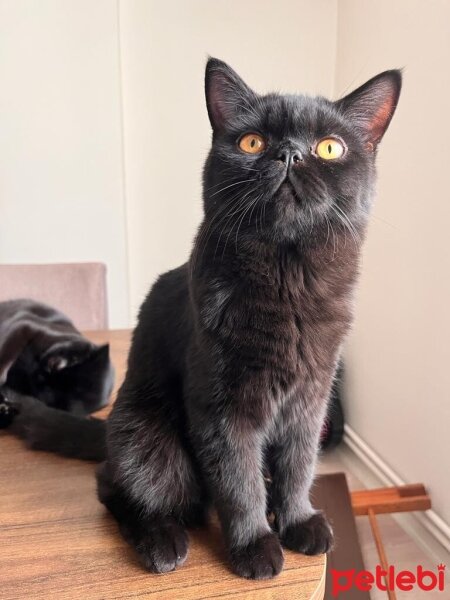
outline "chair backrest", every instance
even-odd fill
[[[60,310],[69,317],[77,328],[81,330],[89,330],[108,329],[106,282],[106,266],[101,263],[71,263],[69,264],[9,265],[0,265],[0,301],[22,298],[29,298],[52,306]]]

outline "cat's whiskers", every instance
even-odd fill
[[[325,213],[324,217],[327,225],[327,237],[325,243],[325,247],[327,247],[329,239],[330,233],[330,224],[328,216]]]
[[[217,230],[222,223],[225,225],[220,233],[219,237],[218,237],[214,253],[215,258],[223,234],[225,233],[226,227],[228,225],[235,215],[237,215],[236,220],[237,220],[245,209],[246,209],[247,205],[244,198],[239,200],[236,210],[235,210],[227,215],[220,221],[215,228]],[[234,224],[231,228],[227,238],[227,240],[234,226]],[[226,218],[226,222],[224,222]],[[226,243],[225,246],[226,249]]]
[[[333,207],[333,212],[334,212],[338,220],[342,227],[342,230],[344,234],[344,248],[346,247],[347,235],[348,227],[344,220],[342,219],[341,215],[334,210],[334,208]]]
[[[216,246],[215,256],[218,247],[223,234],[225,233],[226,228],[233,217],[237,214],[236,221],[231,227],[227,236],[223,251],[221,256],[223,257],[229,238],[233,230],[234,226],[240,217],[242,212],[246,211],[247,207],[245,201],[248,196],[250,192],[255,192],[262,188],[264,184],[260,184],[245,194],[243,198],[239,201],[237,210],[233,212],[227,220],[219,236]],[[222,224],[225,219],[222,219],[220,224]],[[252,201],[249,206],[252,207],[253,205]],[[215,227],[217,228],[219,224]]]
[[[223,217],[222,213],[226,211],[235,200],[239,197],[242,192],[239,190],[224,200],[222,205],[216,213],[208,223],[206,229],[202,230],[196,241],[198,246],[204,239],[208,232],[219,218]],[[239,182],[245,185],[246,181]]]
[[[331,261],[328,262],[332,263],[335,259],[337,254],[338,244],[339,243],[333,228],[332,221],[327,217],[326,216],[327,222],[327,224],[328,222],[331,229],[332,234],[333,238],[333,255]]]
[[[308,207],[310,216],[310,235],[312,234],[314,223],[313,213],[310,205],[308,203]]]
[[[235,238],[235,245],[236,251],[237,253],[238,237],[239,231],[243,221],[245,217],[248,213],[250,209],[253,211],[254,206],[258,203],[259,199],[262,197],[262,193],[261,195],[251,202],[244,212],[239,222],[236,233]]]
[[[350,219],[343,209],[339,207],[339,206],[335,204],[334,207],[342,217],[347,225],[347,227],[352,236],[353,240],[357,246],[361,241],[360,236]]]
[[[231,184],[222,188],[219,190],[213,193],[210,197],[213,197],[222,192],[230,188],[240,184],[243,184],[255,181],[257,181],[257,178],[252,178],[254,179],[250,179],[242,181],[238,181]]]
[[[359,236],[351,223],[348,218],[336,205],[332,205],[332,209],[340,222],[343,226],[344,234],[346,240],[345,232],[348,231],[350,234],[355,245],[359,247]]]
[[[205,188],[205,191],[210,191],[219,186],[226,184],[230,182],[243,183],[248,180],[240,180],[236,181],[236,170],[234,166],[230,166],[222,169],[221,173],[233,172],[234,174],[233,176],[219,182],[209,187]],[[259,170],[248,167],[244,167],[244,171],[250,171],[259,172]]]
[[[253,202],[253,206],[248,218],[248,224],[250,224],[255,207],[258,206],[258,202],[254,203]],[[258,212],[255,220],[256,230],[258,234]],[[260,197],[264,194],[260,195],[258,199],[262,198]],[[262,226],[261,229],[262,231]]]
[[[266,210],[268,202],[267,199],[264,199],[262,205],[263,203],[263,209],[262,222],[265,223],[266,219]]]
[[[217,242],[215,251],[214,255],[215,257],[222,236],[225,232],[228,225],[235,215],[237,215],[236,218],[229,229],[222,252],[221,259],[223,259],[225,253],[229,238],[233,230],[239,219],[242,215],[244,216],[248,209],[248,208],[252,206],[252,202],[248,206],[246,202],[241,200],[239,203],[239,207],[228,219],[220,234]]]
[[[226,199],[223,204],[209,222],[206,228],[201,232],[197,238],[191,262],[191,276],[199,259],[201,259],[204,254],[208,242],[212,234],[225,220],[229,216],[227,223],[233,215],[242,208],[246,198],[251,192],[260,188],[261,184],[255,188],[251,187],[238,201],[236,206],[235,202],[242,192],[240,190]],[[219,237],[214,255],[215,257],[222,233]],[[229,209],[231,204],[233,205],[227,214],[222,214]],[[198,254],[201,247],[201,255]]]
[[[238,194],[227,199],[208,223],[205,229],[201,229],[196,239],[190,263],[190,274],[191,278],[199,259],[203,256],[206,245],[213,230],[213,225],[219,218],[223,217],[223,213],[230,208],[230,205],[233,204],[235,198]],[[202,253],[199,255],[200,248]]]

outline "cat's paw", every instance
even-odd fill
[[[10,401],[4,392],[0,392],[0,429],[9,427],[12,423],[15,417],[19,411],[16,405]]]
[[[11,393],[11,401],[15,409],[15,417],[11,425],[11,432],[15,435],[26,441],[28,447],[34,449],[40,449],[41,443],[47,439],[52,433],[52,423],[48,417],[49,408],[37,399],[25,396],[21,396]]]
[[[172,519],[162,519],[159,523],[154,522],[151,526],[145,528],[139,540],[134,545],[140,559],[145,568],[154,573],[163,573],[172,571],[184,563],[187,557],[189,541],[187,533],[184,527]]]
[[[233,571],[239,576],[251,579],[268,579],[277,575],[281,572],[284,561],[283,552],[278,538],[274,533],[269,533],[246,546],[230,551],[230,558]]]
[[[289,549],[308,555],[316,555],[328,552],[333,547],[333,533],[330,525],[322,513],[316,513],[305,521],[296,523],[290,525],[282,532],[280,536],[283,546]]]

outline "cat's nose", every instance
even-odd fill
[[[301,153],[297,150],[282,149],[277,156],[277,160],[284,163],[286,166],[290,167],[295,165],[301,162],[303,162],[303,158]]]

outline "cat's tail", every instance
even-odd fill
[[[106,428],[104,420],[93,418],[82,418],[67,412],[49,407],[37,399],[19,394],[8,389],[3,389],[3,409],[4,417],[10,412],[10,423],[7,430],[24,440],[30,448],[55,453],[62,456],[100,462],[104,460],[106,453]]]

